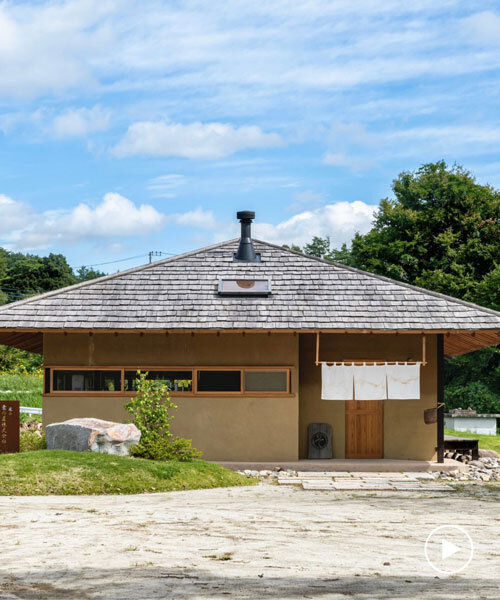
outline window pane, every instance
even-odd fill
[[[50,369],[45,367],[44,372],[44,393],[48,394],[49,392],[50,394]]]
[[[241,388],[241,372],[238,370],[229,370],[225,371],[198,371],[198,391],[203,392],[226,392],[233,391],[240,392]]]
[[[192,371],[148,371],[147,379],[152,380],[161,384],[166,385],[169,391],[180,392],[188,392],[192,391]],[[138,377],[137,371],[125,371],[125,391],[133,391],[137,388],[135,382]]]
[[[287,371],[245,371],[245,391],[252,391],[287,392]]]
[[[54,371],[53,376],[53,385],[54,391],[121,391],[121,371],[107,371],[73,370],[71,371]]]

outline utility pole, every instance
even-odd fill
[[[151,265],[153,256],[158,256],[159,258],[162,254],[162,252],[158,251],[149,251],[148,256],[149,254],[149,265],[150,263]]]

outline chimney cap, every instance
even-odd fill
[[[238,220],[244,220],[248,219],[252,220],[255,219],[255,212],[253,211],[238,211],[236,216]]]

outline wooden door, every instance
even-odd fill
[[[346,443],[345,454],[346,458],[383,458],[383,406],[382,401],[354,401],[346,401],[345,428],[345,437]]]

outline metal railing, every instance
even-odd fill
[[[31,415],[38,414],[42,415],[42,408],[34,407],[28,407],[20,406],[20,413],[23,413]]]

